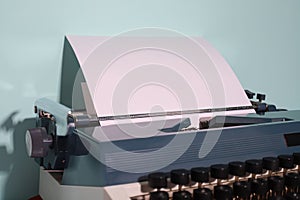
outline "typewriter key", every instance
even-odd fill
[[[278,156],[279,162],[279,166],[286,169],[292,169],[294,166],[294,159],[292,155],[280,155]]]
[[[266,196],[269,189],[268,186],[268,182],[266,180],[259,178],[258,179],[254,179],[250,180],[251,193],[253,197],[251,198],[254,199],[266,199]]]
[[[275,157],[264,157],[262,161],[263,168],[272,172],[280,170],[279,169],[279,159]]]
[[[229,173],[232,175],[236,176],[241,177],[245,176],[245,164],[244,162],[236,161],[232,161],[234,162],[230,162],[228,165],[229,171]]]
[[[166,188],[167,186],[167,178],[165,173],[159,172],[155,172],[157,173],[152,173],[148,175],[148,183],[151,188],[157,189]]]
[[[285,180],[285,185],[287,188],[288,192],[297,192],[297,188],[300,186],[300,175],[297,173],[289,173],[284,176]]]
[[[154,192],[151,192],[150,195],[150,200],[169,200],[169,196],[167,192],[163,191],[158,191]]]
[[[284,178],[279,176],[272,176],[268,178],[268,184],[270,191],[270,196],[281,196],[283,192],[284,188]]]
[[[250,159],[252,160],[248,160],[245,162],[246,166],[246,171],[254,175],[255,176],[257,174],[261,174],[263,171],[262,164],[262,160],[254,159]]]
[[[250,193],[251,192],[250,187],[250,183],[246,181],[242,181],[238,182],[235,182],[233,185],[233,192],[236,200],[237,199],[249,199]]]
[[[193,194],[193,196],[194,200],[212,200],[212,191],[210,189],[206,188],[202,188],[200,189],[194,189]]]
[[[214,187],[214,198],[217,200],[232,200],[233,198],[233,192],[231,187],[227,185],[219,185]]]
[[[190,192],[186,191],[177,191],[179,192],[175,192],[174,191],[172,200],[193,200],[192,195]]]
[[[202,183],[206,183],[209,182],[209,168],[199,167],[195,168],[192,168],[191,171],[191,180],[198,183],[199,188],[200,187]]]
[[[298,166],[298,172],[300,172],[300,152],[295,152],[297,153],[293,153],[294,164]]]
[[[296,165],[300,165],[300,152],[295,152],[297,153],[293,153],[293,158],[295,166]]]
[[[171,182],[178,185],[188,185],[189,183],[189,171],[184,169],[175,169],[177,170],[172,170],[171,173]]]
[[[210,167],[211,177],[217,179],[228,179],[229,172],[228,165],[222,164],[215,164],[217,165],[213,165]]]
[[[285,197],[286,199],[287,200],[300,200],[300,194],[294,193],[287,193]]]

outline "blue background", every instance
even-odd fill
[[[44,96],[57,100],[58,98],[64,35],[70,34],[89,35],[114,35],[127,30],[144,27],[156,27],[172,29],[193,36],[202,36],[207,40],[224,56],[235,72],[244,87],[256,91],[266,93],[268,102],[273,103],[280,107],[291,109],[300,109],[299,81],[300,65],[300,0],[294,0],[192,0],[188,1],[172,0],[122,0],[118,1],[88,0],[47,0],[0,0],[0,102],[0,200],[25,199],[36,194],[38,186],[38,166],[26,158],[24,143],[24,129],[32,124],[32,120],[23,120],[33,117],[33,103],[35,99]]]

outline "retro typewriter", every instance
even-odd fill
[[[118,200],[142,200],[217,199],[299,199],[300,185],[300,111],[287,111],[270,104],[263,103],[266,95],[256,94],[242,88],[237,78],[226,61],[210,44],[200,37],[190,39],[173,37],[121,37],[110,39],[106,37],[86,36],[66,36],[63,55],[60,98],[59,103],[45,98],[38,99],[35,103],[36,126],[26,132],[27,153],[41,165],[39,192],[43,199],[95,199]]]

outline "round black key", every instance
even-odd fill
[[[280,155],[278,156],[279,162],[279,166],[283,168],[290,169],[292,169],[294,166],[294,159],[292,155]]]
[[[184,169],[175,169],[177,170],[172,170],[170,175],[171,177],[171,182],[178,185],[188,185],[189,183],[189,171]]]
[[[264,169],[272,171],[278,171],[279,169],[279,159],[275,157],[264,157],[262,163]]]
[[[268,183],[269,189],[273,191],[274,192],[282,192],[282,191],[284,188],[284,178],[279,176],[272,176],[268,178]]]
[[[299,165],[300,165],[300,152],[295,152],[297,153],[293,153],[294,164]]]
[[[193,194],[193,196],[194,200],[210,200],[214,199],[212,197],[212,191],[210,189],[206,188],[200,188],[198,189],[194,189]]]
[[[241,198],[247,199],[250,195],[251,190],[250,189],[250,183],[246,181],[242,181],[238,182],[235,182],[233,185],[233,190],[234,196]]]
[[[204,183],[209,182],[209,168],[202,167],[198,167],[196,168],[192,168],[191,171],[191,180],[199,183]]]
[[[297,173],[289,173],[285,175],[285,185],[289,188],[294,188],[300,186],[300,175]]]
[[[178,191],[180,192],[175,192],[174,191],[172,200],[192,200],[193,198],[192,199],[192,194],[190,192],[186,191]]]
[[[245,164],[244,162],[236,161],[232,161],[234,162],[230,162],[228,165],[229,170],[229,174],[236,176],[242,177],[245,176]]]
[[[217,179],[228,179],[229,172],[228,167],[228,165],[222,164],[215,164],[217,165],[213,165],[210,167],[211,177]]]
[[[246,166],[246,171],[250,173],[257,174],[261,174],[263,170],[262,165],[262,160],[254,159],[250,159],[252,160],[248,160],[245,162]]]
[[[265,196],[269,189],[268,186],[268,182],[265,180],[260,178],[258,179],[253,179],[250,181],[251,185],[251,193],[256,193],[254,194]]]
[[[163,191],[158,191],[154,192],[151,192],[150,195],[150,200],[169,200],[169,196],[167,192]]]
[[[215,186],[214,189],[214,198],[217,200],[232,200],[233,198],[233,192],[231,187],[227,185],[218,185],[220,186]]]
[[[287,193],[285,197],[286,199],[287,200],[300,200],[300,194],[294,193]]]
[[[155,172],[157,173],[152,173],[148,175],[148,183],[151,188],[155,188],[159,189],[162,188],[166,188],[167,186],[167,177],[165,173],[159,172]]]

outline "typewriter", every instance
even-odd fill
[[[106,37],[88,36],[66,36],[64,46],[60,98],[59,103],[42,97],[35,102],[36,126],[26,132],[26,142],[28,155],[36,160],[41,165],[39,193],[43,199],[84,199],[135,200],[224,199],[299,199],[300,185],[300,111],[287,111],[265,103],[265,94],[256,94],[257,100],[253,100],[255,94],[244,90],[225,59],[205,40],[199,37],[189,39],[173,37],[119,37],[112,39]]]

